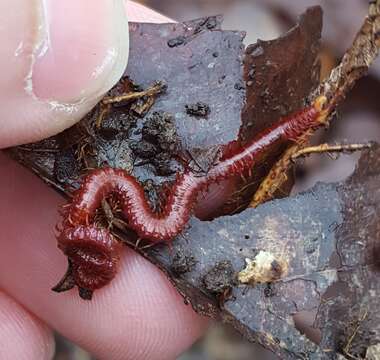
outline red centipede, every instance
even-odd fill
[[[247,170],[253,168],[258,157],[264,153],[276,142],[287,140],[297,141],[306,131],[320,127],[324,121],[322,114],[326,98],[321,96],[311,106],[304,109],[282,119],[268,129],[262,132],[246,145],[237,150],[227,151],[218,163],[213,166],[205,175],[195,174],[188,169],[183,173],[177,176],[170,195],[160,212],[154,212],[145,197],[143,188],[138,181],[124,170],[109,168],[97,169],[88,174],[75,194],[65,214],[62,228],[58,237],[58,245],[68,258],[71,264],[76,284],[79,288],[91,291],[102,287],[110,282],[116,273],[120,247],[108,230],[95,227],[93,223],[96,211],[101,205],[102,200],[113,193],[122,205],[123,216],[126,220],[129,228],[135,232],[139,238],[144,239],[153,244],[165,242],[170,243],[184,228],[189,220],[198,194],[212,183],[238,175]]]

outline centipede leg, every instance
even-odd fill
[[[135,244],[135,250],[139,249],[139,246],[142,240],[141,238],[138,238]]]

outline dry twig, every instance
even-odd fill
[[[352,45],[345,54],[340,64],[331,72],[330,77],[319,86],[309,97],[312,102],[316,100],[318,96],[323,95],[328,99],[329,116],[330,116],[352,88],[358,80],[367,74],[369,68],[378,55],[380,47],[380,0],[371,0],[369,7],[369,12]],[[280,160],[275,165],[261,184],[251,202],[250,206],[255,207],[273,198],[275,193],[284,183],[288,179],[284,175],[291,167],[294,156],[307,146],[309,140],[314,132],[308,132],[300,142],[288,148]]]

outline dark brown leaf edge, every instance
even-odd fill
[[[343,184],[321,184],[304,194],[270,203],[234,216],[219,218],[209,222],[192,219],[187,230],[175,240],[170,253],[164,245],[140,252],[163,270],[188,302],[200,313],[230,323],[250,340],[259,342],[283,358],[336,358],[336,351],[348,355],[363,354],[368,346],[378,343],[378,324],[376,302],[379,290],[376,282],[377,264],[378,213],[377,186],[379,179],[377,160],[380,152],[377,146],[363,157],[355,174]],[[298,64],[296,72],[286,68],[286,73],[271,71],[274,77],[269,80],[256,77],[257,85],[274,84],[281,79],[283,84],[294,82],[294,94],[288,99],[288,86],[273,87],[271,95],[289,108],[284,109],[268,106],[265,112],[246,115],[265,106],[264,96],[258,97],[247,88],[247,69],[252,67],[251,58],[244,55],[241,32],[220,31],[220,17],[212,17],[183,24],[131,24],[131,59],[126,76],[113,91],[113,95],[135,87],[129,78],[146,90],[156,80],[166,82],[166,91],[157,96],[151,109],[145,114],[138,110],[145,109],[147,98],[131,105],[115,106],[98,129],[95,123],[100,111],[98,107],[78,125],[64,133],[39,143],[10,150],[11,155],[32,170],[56,189],[66,194],[77,185],[85,167],[109,165],[128,169],[142,181],[147,180],[152,198],[158,197],[155,185],[172,178],[182,165],[173,154],[177,149],[179,156],[187,153],[197,166],[208,168],[214,159],[216,151],[209,150],[240,136],[248,136],[255,121],[263,128],[277,119],[279,114],[298,108],[312,87],[315,58],[309,60],[309,68],[305,70]],[[273,67],[277,46],[287,41],[287,49],[298,49],[307,56],[311,46],[316,55],[320,33],[320,8],[307,10],[299,25],[283,37],[272,42],[262,42],[246,50],[260,63]],[[294,316],[304,311],[318,312],[316,325],[321,331],[320,347],[300,334],[293,324]],[[207,106],[208,110],[199,116],[188,110],[187,105],[198,110],[197,102]],[[267,72],[263,65],[256,70],[264,76]],[[155,150],[159,160],[147,155]],[[157,131],[163,123],[168,131]],[[262,264],[265,271],[256,273]],[[260,105],[253,106],[254,101],[260,101]],[[257,121],[266,117],[262,124]]]

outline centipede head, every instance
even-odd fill
[[[320,95],[315,99],[314,103],[314,107],[318,113],[317,123],[318,121],[318,123],[323,125],[328,126],[329,120],[329,116],[331,113],[332,109],[334,105],[332,102],[334,100],[328,100],[326,96],[322,95]]]

